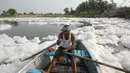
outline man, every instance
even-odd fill
[[[41,71],[44,73],[50,73],[51,69],[55,66],[56,62],[62,57],[63,57],[65,52],[71,52],[72,54],[72,51],[75,46],[75,37],[73,33],[72,34],[71,29],[69,25],[64,25],[64,26],[61,31],[62,31],[58,36],[57,44],[59,45],[59,48],[58,48],[54,57],[52,61],[49,66],[48,70],[46,71]],[[76,64],[73,56],[67,55],[71,62],[72,70],[73,68],[73,73],[76,73]]]

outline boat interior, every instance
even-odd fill
[[[50,53],[48,50],[46,51],[45,51],[41,54],[32,60],[31,63],[26,66],[20,73],[26,73],[27,70],[31,69],[46,70],[48,69],[48,67],[52,60],[55,53],[55,51]],[[98,69],[97,68],[97,64],[93,62],[87,61],[83,59],[80,59],[75,57],[75,59],[77,67],[77,73],[99,73]],[[61,61],[58,61],[51,71],[51,73],[73,73],[73,71],[71,66],[71,62],[66,56],[65,59]],[[74,48],[74,53],[75,55],[82,56],[87,58],[91,58],[91,59],[93,58],[89,51],[87,49],[83,44],[82,42],[78,41],[76,43],[76,48]],[[56,49],[55,50],[59,47],[56,45],[52,47]]]

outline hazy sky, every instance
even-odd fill
[[[81,2],[85,1],[87,0],[0,0],[0,13],[4,10],[8,10],[9,8],[13,8],[17,10],[17,12],[21,13],[24,12],[30,12],[45,13],[50,13],[48,12],[57,13],[63,13],[64,8],[69,7],[69,8],[71,7],[75,9]],[[118,3],[118,5],[121,4],[122,1],[129,2],[129,0],[115,0],[116,3]],[[109,2],[111,1],[109,0],[108,0]]]

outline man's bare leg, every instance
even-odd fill
[[[44,73],[50,73],[51,70],[55,65],[57,61],[58,60],[54,58],[49,66],[49,68],[47,70],[47,71],[40,70]]]
[[[72,70],[73,68],[73,73],[76,73],[76,63],[74,59],[74,57],[72,57],[71,59],[70,57],[71,62]]]

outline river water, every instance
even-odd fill
[[[50,25],[46,24],[42,25],[36,24],[29,24],[25,22],[21,22],[23,23],[19,23],[15,26],[14,26],[10,29],[0,31],[0,34],[3,34],[4,33],[11,37],[16,36],[22,36],[20,37],[26,36],[28,40],[29,39],[33,39],[35,37],[39,37],[41,40],[44,36],[45,37],[49,35],[56,35],[61,32],[61,27],[62,29],[63,25],[49,24]],[[71,27],[72,29],[76,29],[78,27],[76,25],[72,25]]]

